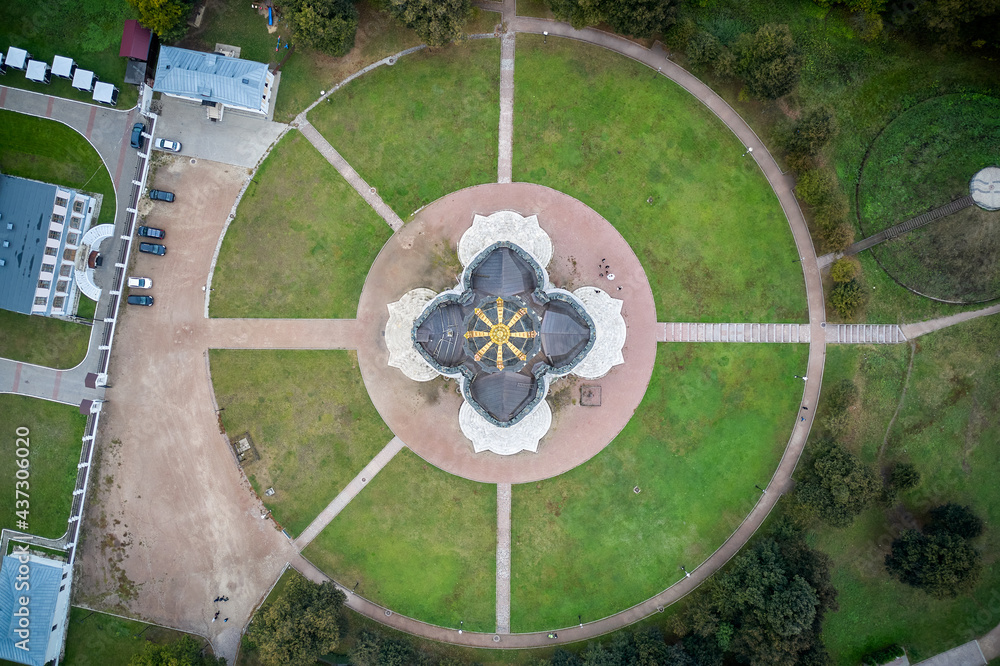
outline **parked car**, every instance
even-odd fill
[[[132,129],[130,145],[133,148],[141,150],[144,145],[145,138],[143,134],[145,127],[143,123],[135,123]]]
[[[144,242],[139,245],[140,252],[153,254],[161,256],[166,255],[166,248],[163,244],[145,243]]]
[[[158,239],[165,239],[165,231],[161,229],[147,226],[139,226],[136,233],[140,236]]]
[[[127,303],[133,305],[152,306],[154,302],[153,296],[143,295],[131,295],[127,297]]]
[[[149,189],[148,195],[151,200],[156,200],[168,202],[174,202],[174,193],[155,189]]]
[[[180,152],[182,144],[176,141],[160,138],[155,140],[155,147],[161,150],[173,152]]]
[[[127,281],[127,285],[129,288],[144,289],[149,289],[153,287],[153,282],[150,278],[144,277],[129,277]]]

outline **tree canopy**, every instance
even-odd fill
[[[333,652],[340,643],[343,622],[342,609],[346,596],[329,581],[318,585],[300,576],[294,576],[282,594],[272,603],[260,611],[251,624],[249,634],[250,642],[256,647],[260,661],[268,666],[311,666],[319,656]]]
[[[155,33],[164,41],[172,41],[183,36],[186,31],[186,16],[190,9],[189,3],[182,0],[128,0],[129,4],[136,8],[141,24]]]
[[[284,16],[297,42],[303,45],[337,57],[345,55],[354,46],[359,17],[358,11],[351,0],[288,0],[284,5]]]
[[[890,553],[885,558],[885,565],[889,574],[908,585],[922,589],[936,598],[953,597],[971,588],[978,578],[980,570],[980,554],[968,541],[954,534],[942,532],[928,534],[912,529],[903,532],[892,544]]]
[[[549,4],[556,17],[570,23],[576,28],[580,28],[605,22],[617,33],[641,37],[649,37],[666,30],[676,22],[678,0],[550,0]]]
[[[178,640],[167,644],[158,644],[147,642],[142,652],[133,656],[129,662],[130,666],[224,666],[227,661],[223,658],[217,658],[201,654],[204,646],[190,636],[185,636]]]
[[[821,442],[796,491],[799,501],[816,512],[822,520],[835,527],[846,527],[852,523],[855,516],[865,509],[878,496],[881,486],[874,472],[853,454],[834,442],[829,441]]]
[[[440,46],[454,41],[462,37],[462,24],[472,11],[470,0],[388,0],[388,7],[394,18],[417,33],[429,46]]]
[[[736,71],[745,81],[747,90],[752,96],[763,99],[776,99],[790,93],[796,86],[799,80],[802,58],[788,26],[784,24],[765,24],[753,33],[742,33],[734,44],[734,53],[736,57]]]

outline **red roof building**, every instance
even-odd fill
[[[152,35],[151,31],[143,26],[136,20],[125,20],[120,52],[119,56],[144,61],[148,58]]]

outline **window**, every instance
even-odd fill
[[[52,223],[61,224],[65,221],[63,220],[65,219],[63,215],[55,214],[53,214],[51,218]]]
[[[57,196],[55,203],[56,206],[61,207],[66,207],[68,203],[68,199],[60,197]]]
[[[68,280],[58,280],[56,290],[59,293],[66,293],[68,289],[68,284],[69,284]]]
[[[78,233],[69,233],[67,236],[67,244],[74,245],[78,245],[79,235]]]
[[[82,213],[84,209],[84,200],[75,200],[73,208],[74,212]]]
[[[47,298],[45,297],[36,297],[34,300],[34,305],[41,306],[45,306],[47,302]]]
[[[49,289],[52,283],[48,280],[39,280],[38,285],[37,285],[39,289]]]
[[[70,227],[73,229],[80,229],[82,225],[82,218],[74,216],[70,220]]]
[[[65,301],[65,297],[59,296],[53,299],[53,309],[58,310],[63,310],[63,305]]]
[[[63,264],[60,269],[60,277],[68,277],[73,269],[72,265],[68,264]]]
[[[57,248],[55,247],[46,247],[43,253],[47,256],[56,256],[57,254]]]
[[[41,267],[41,272],[44,273],[52,273],[54,269],[54,264],[44,263],[43,263]]]
[[[73,249],[65,249],[63,255],[63,259],[67,261],[75,261],[75,255],[76,251]]]
[[[59,240],[61,236],[61,232],[57,231],[49,231],[48,235],[48,239]]]

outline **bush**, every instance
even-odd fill
[[[675,23],[676,17],[678,0],[599,0],[599,4],[604,19],[616,33],[640,37],[650,37],[666,30]]]
[[[802,58],[788,26],[783,24],[768,24],[761,27],[754,33],[743,33],[737,40],[734,47],[736,58],[736,72],[744,79],[748,92],[755,97],[763,99],[776,99],[790,93],[797,85],[802,64]]]
[[[715,36],[705,30],[699,30],[688,40],[686,56],[691,64],[698,67],[711,66],[718,57],[722,50],[723,46]]]
[[[836,134],[838,130],[836,119],[833,111],[829,107],[819,106],[805,111],[790,129],[790,134],[786,141],[786,148],[790,154],[801,155],[814,155],[824,148]]]
[[[829,391],[825,401],[828,408],[831,412],[845,412],[856,404],[859,396],[859,391],[855,383],[850,378],[845,378],[833,385]]]
[[[891,545],[891,552],[885,558],[885,565],[889,574],[903,583],[923,590],[937,598],[954,597],[974,586],[980,574],[980,554],[968,541],[954,534],[946,532],[927,534],[911,529],[903,532]]]
[[[429,46],[442,46],[458,39],[462,36],[462,24],[472,11],[470,0],[387,0],[389,10],[395,19],[415,32]]]
[[[915,488],[919,485],[921,478],[920,473],[912,463],[907,463],[903,462],[895,465],[890,475],[890,484],[900,492]]]
[[[862,659],[863,666],[880,666],[905,655],[904,649],[896,643],[876,651],[866,654]]]
[[[835,283],[845,283],[853,280],[860,274],[860,265],[858,261],[852,258],[847,257],[843,257],[832,264],[830,272],[831,277]]]
[[[931,522],[925,531],[932,533],[949,533],[964,539],[972,539],[978,537],[982,534],[984,527],[982,519],[972,512],[970,507],[953,503],[949,503],[932,508],[930,512]]]
[[[289,0],[284,5],[284,15],[298,43],[336,57],[346,55],[354,46],[359,17],[358,12],[351,0]]]
[[[851,319],[856,313],[864,304],[866,300],[866,294],[856,279],[849,282],[837,284],[831,291],[830,298],[830,303],[841,317],[845,319]]]
[[[820,233],[820,237],[830,250],[835,252],[844,250],[854,243],[854,230],[848,223],[843,223],[828,229],[821,229]]]
[[[796,183],[795,192],[799,199],[811,206],[821,206],[827,202],[833,192],[838,190],[836,179],[833,173],[825,169],[813,169],[802,174]]]

